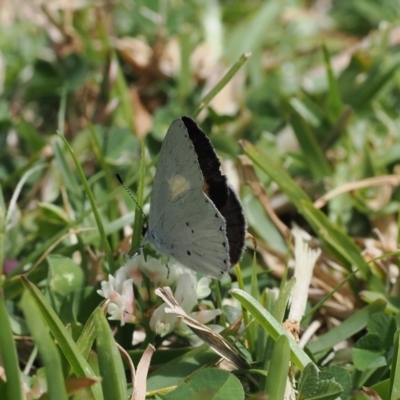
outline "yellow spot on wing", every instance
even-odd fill
[[[177,174],[168,179],[168,182],[170,190],[172,200],[182,193],[190,189],[190,182],[185,178],[181,175]]]

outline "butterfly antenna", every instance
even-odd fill
[[[119,182],[132,199],[141,212],[147,224],[148,220],[147,217],[144,212],[140,205],[138,203],[135,198],[131,192],[126,186],[123,181],[120,175],[116,173],[116,177]]]

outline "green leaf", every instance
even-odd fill
[[[37,130],[28,122],[21,118],[18,122],[15,127],[17,129],[19,137],[20,137],[25,141],[27,145],[32,151],[39,152],[44,146],[46,142]]]
[[[361,371],[365,371],[369,369],[375,369],[379,367],[384,366],[387,364],[385,359],[382,355],[383,349],[383,343],[379,335],[373,334],[367,334],[357,341],[353,348],[352,354],[352,358],[354,365],[357,369]]]
[[[382,300],[386,303],[385,312],[388,312],[392,314],[398,314],[400,310],[400,304],[399,297],[389,296],[385,293],[381,293],[376,291],[364,290],[360,292],[360,298],[364,301],[369,304],[378,300]]]
[[[212,350],[205,344],[202,345],[167,363],[166,363],[158,369],[149,375],[147,382],[147,388],[148,392],[155,391],[159,391],[166,388],[177,385],[189,375],[202,368],[206,365],[211,365],[217,362],[222,357]]]
[[[319,337],[315,340],[310,342],[307,347],[318,361],[322,355],[318,355],[318,353],[325,353],[341,342],[348,339],[366,327],[370,316],[375,313],[382,311],[386,304],[380,300],[377,301],[354,313],[340,324]]]
[[[244,390],[239,380],[234,375],[229,372],[214,368],[205,368],[194,373],[187,381],[183,382],[173,391],[165,395],[159,395],[159,397],[165,400],[172,400],[185,399],[200,400],[204,399],[211,400],[243,400],[244,396]]]
[[[41,211],[44,218],[51,221],[51,220],[55,221],[52,223],[64,223],[69,222],[69,219],[64,209],[56,205],[50,203],[46,203],[40,202],[42,203],[38,203],[38,206]]]
[[[345,368],[334,365],[330,365],[322,369],[322,373],[327,373],[334,378],[336,382],[340,384],[343,389],[343,392],[341,396],[342,399],[346,399],[351,396],[352,388],[353,390],[352,381],[352,377],[349,371]]]
[[[382,381],[377,382],[369,387],[376,392],[380,397],[381,399],[396,400],[398,399],[398,397],[394,398],[395,399],[390,398],[390,379],[386,379]]]
[[[368,320],[367,329],[369,333],[378,335],[382,341],[384,349],[389,349],[393,344],[393,340],[396,330],[396,322],[393,316],[388,314],[384,312],[377,312],[379,313],[372,314]]]
[[[304,368],[302,373],[298,382],[298,393],[300,398],[306,398],[306,396],[310,395],[316,392],[318,388],[318,371],[316,367],[311,363]]]
[[[316,367],[313,363],[309,363],[305,368],[300,377],[298,385],[298,394],[297,399],[300,400],[335,400],[343,392],[343,388],[333,378],[329,378],[326,373],[319,373]]]
[[[49,265],[50,279],[49,283],[52,290],[60,295],[65,296],[82,288],[84,281],[84,274],[81,267],[69,258],[58,255],[49,255],[47,258]]]

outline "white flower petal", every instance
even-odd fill
[[[198,281],[196,289],[196,294],[198,299],[202,299],[207,297],[210,295],[211,291],[210,287],[211,279],[207,277],[203,277]]]
[[[199,322],[203,324],[206,324],[211,321],[217,316],[222,314],[222,312],[219,308],[214,310],[204,310],[192,313],[191,312],[191,316],[197,320]]]
[[[292,230],[295,241],[295,268],[294,277],[296,278],[296,282],[293,288],[292,292],[290,309],[288,318],[292,320],[301,321],[305,311],[309,288],[311,282],[314,266],[321,252],[319,248],[315,250],[309,247],[304,235],[303,231],[298,228]]]
[[[165,311],[167,304],[164,303],[156,309],[150,319],[149,324],[150,328],[159,335],[164,336],[170,332],[174,329],[176,324],[179,322],[177,317],[173,314],[167,314]]]
[[[190,273],[185,273],[180,276],[177,285],[174,295],[175,298],[181,306],[186,312],[190,312],[197,303],[196,289],[196,278],[194,274]]]
[[[109,319],[116,320],[120,320],[122,326],[126,322],[136,322],[135,311],[134,294],[133,290],[132,279],[126,279],[125,271],[119,269],[116,274],[116,278],[109,274],[108,281],[102,281],[101,284],[102,289],[97,291],[99,294],[109,300],[108,313],[110,315]]]

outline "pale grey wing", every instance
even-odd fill
[[[173,184],[174,177],[181,176],[189,183],[191,188],[197,188],[201,189],[203,185],[203,180],[196,153],[190,140],[185,127],[181,119],[176,119],[171,124],[164,139],[161,149],[158,163],[152,189],[150,207],[149,226],[150,230],[159,224],[164,215],[164,211],[166,204],[175,193],[171,191]],[[180,217],[176,214],[175,217]]]
[[[202,190],[192,189],[186,192],[181,194],[174,203],[168,202],[165,210],[164,225],[171,228],[164,238],[169,255],[186,266],[202,274],[218,278],[226,271],[230,268],[229,255],[229,246],[226,234],[226,223],[223,217]],[[179,216],[173,216],[174,210],[179,209]]]
[[[186,266],[207,275],[218,277],[222,275],[220,271],[226,271],[229,267],[229,251],[226,236],[226,222],[214,205],[203,192],[203,178],[195,151],[182,121],[178,119],[171,124],[163,143],[153,185],[148,231],[145,238],[156,246],[158,250],[174,258]]]

